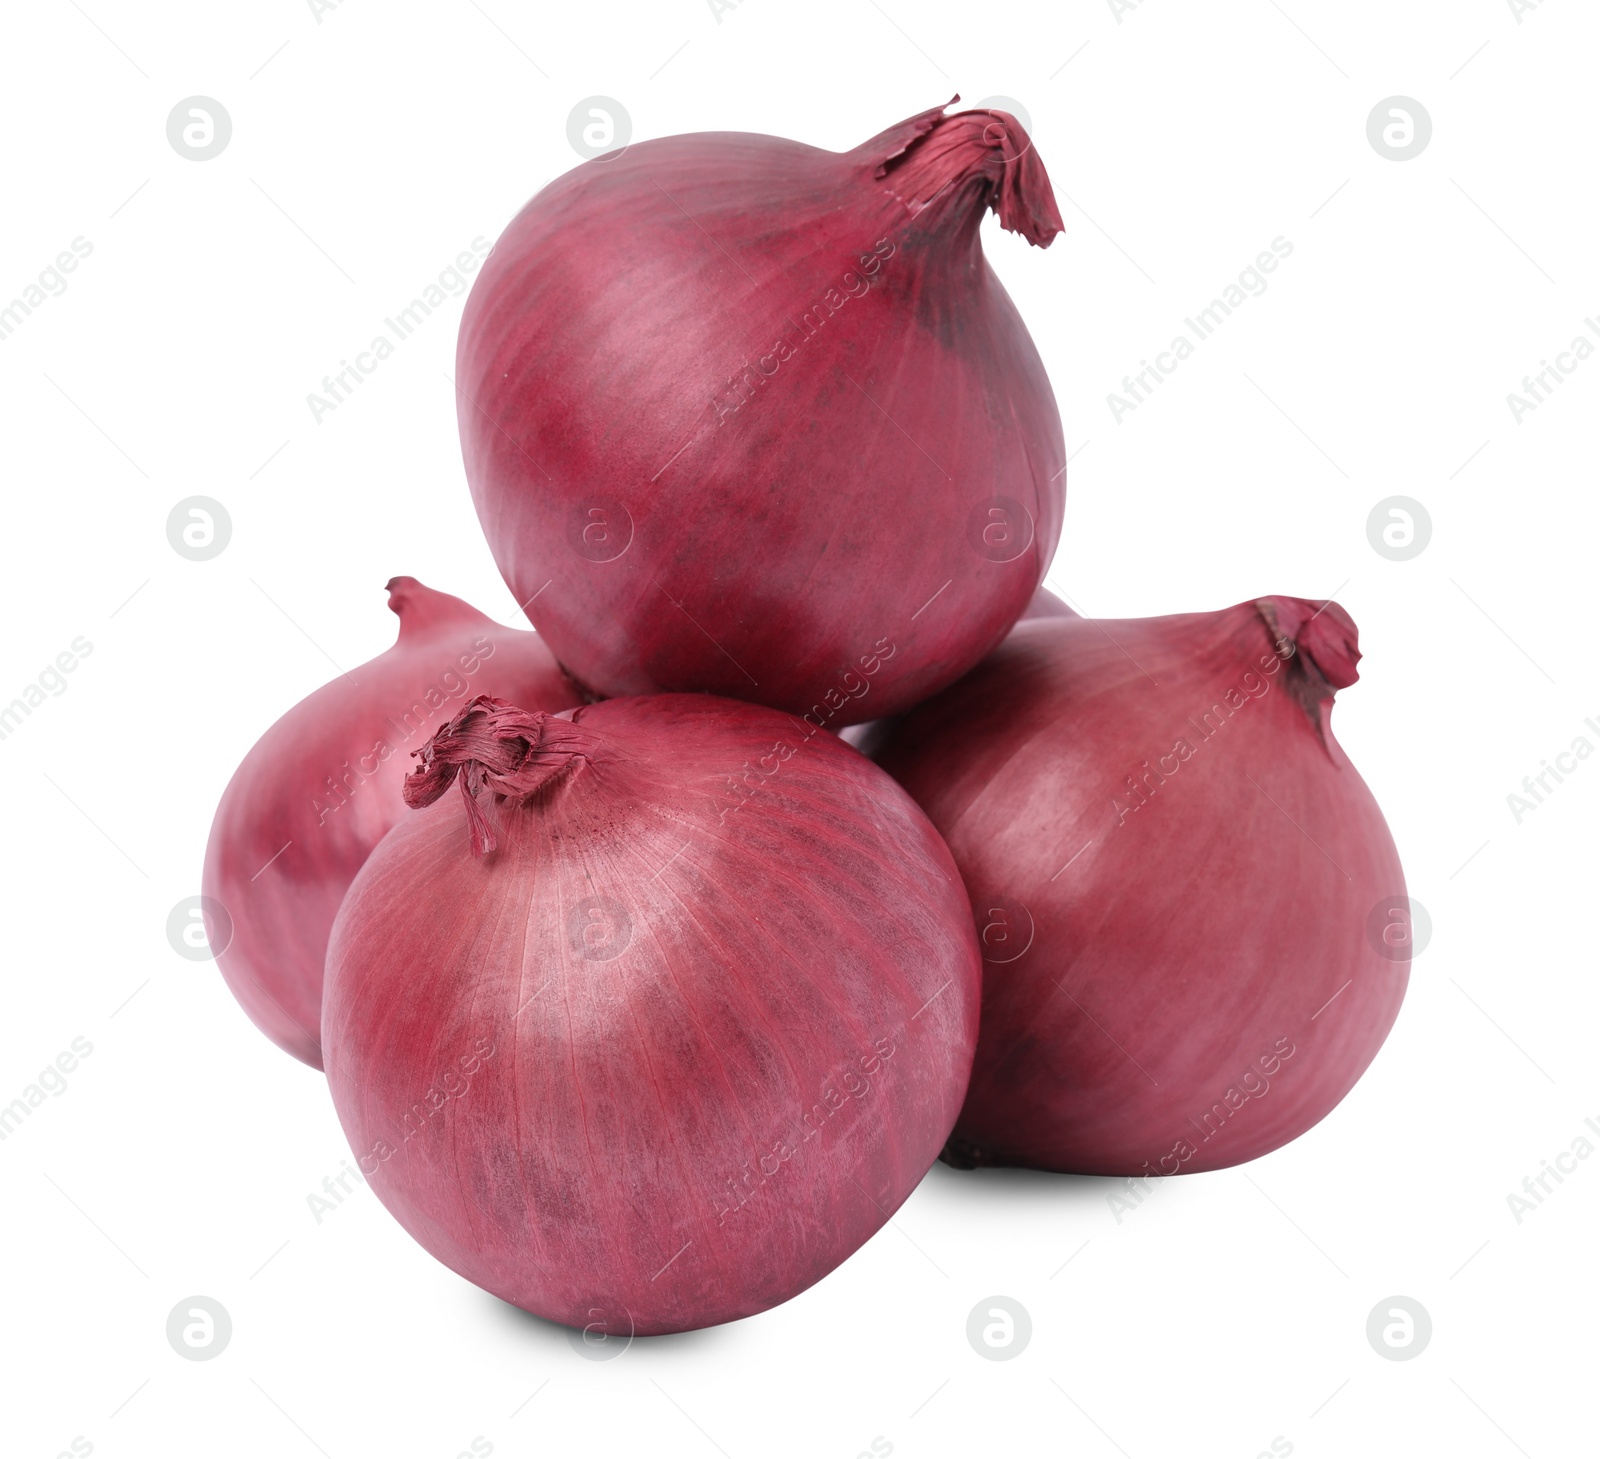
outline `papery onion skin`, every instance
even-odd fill
[[[1257,1157],[1302,1134],[1336,1106],[1373,1059],[1395,1019],[1407,984],[1410,952],[1382,954],[1368,924],[1379,902],[1406,905],[1401,864],[1379,807],[1328,728],[1334,690],[1356,681],[1357,629],[1340,606],[1278,596],[1216,612],[1134,620],[1037,619],[1022,623],[978,670],[894,724],[875,756],[916,798],[948,841],[972,895],[986,949],[982,1030],[969,1095],[945,1156],[952,1165],[1013,1165],[1100,1175],[1162,1175],[1221,1168]]]
[[[894,721],[889,719],[860,722],[838,731],[841,738],[870,757],[886,737]],[[1079,614],[1047,589],[1041,586],[1030,600],[1019,621],[1037,618],[1078,618]]]
[[[386,832],[408,813],[400,792],[415,750],[467,699],[480,691],[516,695],[532,707],[560,711],[581,699],[537,634],[497,624],[459,598],[433,590],[408,576],[388,582],[389,606],[400,618],[398,640],[387,652],[320,688],[289,710],[252,747],[228,784],[213,821],[202,879],[203,894],[225,907],[232,938],[216,959],[227,984],[254,1023],[281,1048],[320,1070],[320,1009],[327,936],[351,879]]]
[[[945,113],[936,107],[843,154],[760,135],[717,133],[655,139],[586,163],[544,188],[504,231],[470,293],[457,346],[457,401],[465,466],[480,519],[504,577],[568,670],[602,695],[701,690],[781,707],[830,729],[900,711],[963,673],[1001,640],[1044,575],[1062,527],[1065,458],[1059,419],[1044,368],[1016,310],[982,255],[978,225],[986,209],[1042,247],[1062,228],[1045,170],[1020,123],[1002,112]]]
[[[936,1159],[961,1104],[976,1036],[980,970],[969,901],[943,843],[899,786],[835,737],[763,707],[687,695],[605,701],[544,725],[583,732],[588,748],[575,764],[529,751],[553,776],[531,799],[480,797],[497,849],[475,857],[457,785],[431,784],[439,799],[395,827],[354,880],[330,942],[323,1031],[333,1100],[364,1175],[392,1214],[440,1261],[499,1297],[556,1322],[623,1335],[684,1331],[754,1314],[796,1294],[835,1268],[891,1216]]]

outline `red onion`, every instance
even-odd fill
[[[1382,908],[1407,908],[1400,862],[1378,806],[1329,729],[1334,691],[1356,682],[1357,628],[1340,606],[1274,596],[1217,612],[1137,620],[1040,619],[1019,624],[1002,647],[965,679],[893,725],[876,755],[922,805],[948,842],[974,899],[986,960],[980,1042],[969,1094],[945,1157],[951,1163],[1017,1165],[1095,1174],[1152,1175],[1219,1168],[1256,1157],[1301,1134],[1338,1104],[1373,1058],[1396,1017],[1407,982],[1410,948],[1385,945]]]
[[[1062,526],[1064,447],[1053,395],[1028,332],[981,251],[978,224],[987,209],[1039,247],[1062,229],[1046,172],[1023,128],[1007,113],[931,109],[842,154],[762,135],[709,133],[652,140],[586,163],[541,190],[501,235],[467,302],[458,344],[458,410],[465,464],[480,519],[502,573],[569,671],[606,696],[696,689],[782,707],[829,729],[903,710],[964,672],[1002,639],[1044,575]]]
[[[1045,588],[1041,586],[1034,595],[1021,617],[1023,621],[1038,618],[1063,618],[1072,619],[1082,617],[1073,608]]]
[[[376,844],[405,813],[401,790],[410,763],[407,751],[421,744],[470,695],[490,688],[546,709],[566,708],[580,699],[536,634],[500,626],[457,597],[431,590],[412,577],[397,577],[388,582],[389,606],[400,618],[398,641],[387,652],[311,694],[280,718],[249,751],[224,792],[213,823],[203,871],[203,895],[224,907],[232,936],[216,958],[229,987],[256,1025],[278,1045],[315,1068],[322,1068],[319,1034],[324,958],[330,928],[349,883]]]
[[[330,940],[323,1028],[333,1099],[362,1171],[393,1214],[439,1260],[492,1293],[553,1321],[614,1334],[683,1331],[755,1313],[795,1295],[834,1268],[890,1218],[937,1156],[959,1110],[975,1041],[980,967],[969,902],[946,848],[916,806],[885,774],[834,737],[772,710],[703,695],[608,700],[557,719],[480,697],[428,743],[406,795],[421,811],[394,827],[353,882]]]
[[[840,737],[865,754],[872,755],[877,745],[881,743],[892,720],[872,720],[850,725],[838,731]],[[1022,620],[1044,617],[1075,618],[1081,616],[1044,587],[1039,587],[1021,616]]]

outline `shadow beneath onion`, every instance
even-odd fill
[[[481,1295],[491,1310],[491,1317],[507,1330],[524,1334],[539,1347],[557,1346],[564,1351],[571,1351],[574,1329],[537,1315],[486,1292]],[[636,1335],[630,1341],[628,1348],[661,1354],[685,1352],[698,1356],[708,1353],[726,1340],[733,1323],[679,1333],[648,1336]],[[576,1359],[585,1356],[573,1351],[572,1356]]]
[[[1086,1205],[1102,1203],[1108,1191],[1123,1184],[1119,1177],[1060,1173],[1020,1167],[986,1166],[973,1169],[957,1169],[937,1160],[922,1183],[951,1199],[957,1195],[982,1198],[1002,1197],[1010,1207],[1020,1203]]]

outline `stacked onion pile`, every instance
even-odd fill
[[[594,160],[544,188],[502,235],[468,302],[458,347],[458,407],[467,474],[492,553],[538,634],[508,630],[407,578],[389,584],[402,629],[394,649],[291,709],[253,748],[222,797],[204,880],[236,930],[218,962],[250,1017],[288,1051],[323,1069],[361,1170],[399,1221],[442,1262],[510,1302],[590,1333],[681,1331],[763,1311],[831,1272],[891,1216],[936,1159],[1127,1176],[1211,1169],[1264,1154],[1325,1116],[1369,1063],[1398,1012],[1408,964],[1368,931],[1368,912],[1404,899],[1399,863],[1380,813],[1328,727],[1333,693],[1356,680],[1356,627],[1339,607],[1274,596],[1215,613],[1105,624],[1083,619],[1039,590],[1062,527],[1064,455],[1056,407],[1034,344],[980,249],[982,215],[1044,247],[1062,227],[1043,164],[1013,116],[934,108],[841,155],[742,133],[665,138]]]

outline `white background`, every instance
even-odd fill
[[[900,1455],[1257,1456],[1279,1436],[1301,1455],[1566,1455],[1591,1440],[1600,1158],[1586,1162],[1518,1225],[1505,1198],[1600,1116],[1594,1067],[1593,830],[1600,764],[1591,760],[1517,825],[1505,798],[1599,716],[1593,595],[1595,359],[1518,425],[1505,397],[1600,314],[1594,171],[1600,17],[1578,0],[1548,0],[1519,18],[1506,0],[1131,6],[748,0],[717,20],[705,0],[538,8],[503,0],[344,4],[317,20],[304,0],[243,5],[52,0],[7,12],[1,303],[82,235],[94,252],[0,347],[7,516],[0,700],[9,701],[79,634],[93,654],[3,743],[6,1003],[0,1027],[0,1103],[81,1035],[94,1053],[0,1148],[0,1450],[48,1459],[80,1436],[100,1455],[455,1456],[479,1436],[499,1453],[854,1457],[878,1438]],[[163,934],[169,908],[196,892],[212,807],[244,749],[290,703],[393,641],[381,585],[402,572],[516,620],[477,527],[459,462],[450,381],[459,299],[429,320],[348,402],[316,424],[305,398],[479,234],[491,240],[530,193],[572,164],[567,113],[594,93],[623,103],[637,139],[694,130],[757,130],[840,150],[956,92],[1020,99],[1055,183],[1067,231],[1044,253],[986,223],[985,243],[1050,369],[1073,458],[1065,536],[1049,580],[1098,617],[1211,609],[1270,592],[1340,598],[1362,627],[1362,682],[1341,694],[1337,730],[1389,816],[1413,891],[1436,923],[1396,1029],[1363,1083],[1318,1129],[1246,1169],[1175,1178],[1118,1223],[1103,1180],[935,1168],[893,1224],[814,1290],[755,1319],[585,1362],[555,1329],[470,1287],[415,1246],[364,1188],[317,1225],[306,1201],[348,1153],[321,1080],[252,1028],[211,966],[176,957]],[[1105,397],[1280,234],[1294,254],[1146,404],[1116,424]],[[222,1302],[235,1331],[216,1361],[184,1362],[164,1338],[168,1311],[192,1293]],[[186,562],[164,536],[171,506],[196,493],[225,503],[235,535],[215,561]],[[177,156],[164,131],[173,105],[196,93],[219,99],[234,121],[228,149],[204,164]],[[1424,1304],[1435,1332],[1415,1361],[1385,1362],[1365,1339],[1368,1311],[1394,1293]],[[967,1313],[995,1293],[1025,1305],[1034,1336],[1014,1361],[984,1362],[965,1340]],[[1368,511],[1395,493],[1425,504],[1434,536],[1415,560],[1388,562],[1367,541]],[[1435,130],[1419,158],[1395,163],[1368,144],[1367,115],[1395,94],[1422,102]]]

